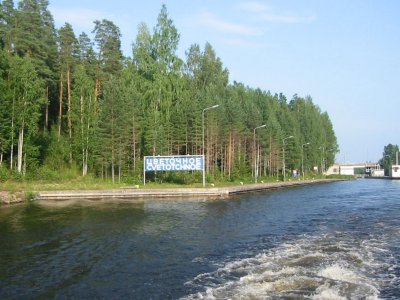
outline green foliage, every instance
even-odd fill
[[[47,137],[47,147],[44,151],[44,170],[51,170],[55,172],[65,169],[69,166],[69,160],[68,143],[63,136],[59,137],[53,129]]]
[[[76,37],[72,27],[68,22],[56,31],[50,12],[46,9],[49,1],[35,0],[21,0],[15,9],[12,1],[6,0],[0,5],[0,153],[3,163],[0,172],[0,180],[7,178],[54,180],[68,180],[77,176],[97,176],[108,182],[141,182],[144,155],[180,155],[205,153],[208,182],[252,182],[256,173],[260,179],[275,180],[281,177],[284,163],[288,172],[304,165],[305,172],[310,174],[314,165],[323,170],[333,163],[338,149],[336,138],[328,113],[320,111],[309,96],[304,98],[294,95],[290,103],[283,94],[273,94],[235,82],[229,85],[229,73],[210,43],[190,46],[183,61],[177,54],[180,35],[164,4],[151,31],[144,23],[140,24],[132,50],[132,57],[125,59],[122,55],[119,28],[110,20],[95,20],[93,43],[85,32]],[[149,180],[179,184],[201,183],[201,172],[149,174]],[[217,104],[219,109],[203,111]],[[255,133],[253,129],[266,124]],[[16,164],[20,173],[14,171]]]
[[[9,170],[3,166],[0,166],[0,182],[4,182],[8,180],[10,177]]]
[[[30,191],[29,191],[25,193],[25,197],[26,201],[33,201],[37,199],[38,195],[37,193]]]
[[[71,180],[78,177],[79,172],[78,170],[75,166],[71,166],[67,168],[60,168],[62,167],[57,168],[48,165],[44,165],[40,167],[33,173],[31,173],[27,174],[26,179],[29,180],[55,181],[62,181]]]
[[[94,21],[95,27],[93,31],[99,50],[99,57],[100,67],[104,73],[104,74],[109,75],[117,73],[122,69],[122,57],[120,36],[121,36],[119,28],[110,20],[104,19],[100,21],[98,20]]]
[[[385,176],[389,176],[390,174],[391,165],[396,164],[396,156],[399,151],[399,146],[397,145],[389,144],[384,147],[384,148],[381,160],[379,162],[383,167],[385,172]]]

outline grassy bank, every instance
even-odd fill
[[[76,190],[101,190],[125,188],[134,187],[144,189],[182,188],[198,188],[202,187],[202,182],[188,183],[160,182],[148,182],[144,187],[143,182],[119,182],[114,183],[110,180],[103,180],[98,178],[84,177],[78,177],[73,179],[55,180],[10,180],[0,183],[0,190],[13,192],[24,191],[34,192],[39,191]],[[250,179],[243,181],[212,181],[208,180],[207,187],[227,187],[253,183]],[[352,176],[307,176],[305,180],[316,179],[352,179]],[[276,176],[272,178],[262,178],[257,182],[277,182]],[[292,178],[287,181],[293,180]]]

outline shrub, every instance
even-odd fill
[[[10,176],[9,172],[5,167],[1,166],[0,169],[0,182],[4,182],[8,180]]]
[[[29,192],[26,192],[25,197],[26,201],[32,201],[36,200],[36,199],[38,195],[37,193],[31,191],[27,191]]]

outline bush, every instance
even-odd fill
[[[36,199],[38,196],[38,194],[34,192],[29,191],[25,193],[25,197],[26,201],[32,201],[36,200]]]
[[[62,179],[61,172],[53,169],[46,166],[42,166],[37,172],[37,173],[32,176],[33,178],[31,179],[40,180],[58,180]]]
[[[41,180],[50,181],[65,180],[69,180],[74,179],[78,177],[79,172],[75,166],[73,166],[69,168],[63,168],[57,169],[46,164],[46,165],[42,166],[35,171],[28,174],[27,173],[26,179],[31,180]]]
[[[1,166],[0,169],[0,182],[4,182],[8,180],[10,176],[9,172],[5,167]]]

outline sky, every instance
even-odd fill
[[[120,28],[123,53],[131,57],[131,48],[138,31],[138,25],[144,21],[152,32],[162,5],[166,4],[168,13],[181,36],[177,55],[185,60],[185,53],[192,44],[198,44],[203,48],[206,42],[210,43],[225,67],[229,70],[231,82],[238,81],[250,87],[283,94],[290,100],[296,94],[302,97],[311,96],[314,103],[329,114],[337,137],[340,151],[335,158],[341,163],[377,162],[382,156],[384,145],[400,143],[400,0],[280,0],[261,1],[212,0],[116,1],[98,0],[50,0],[49,10],[53,15],[57,29],[67,22],[72,25],[77,36],[83,31],[90,35],[94,27],[93,20],[110,19]]]

